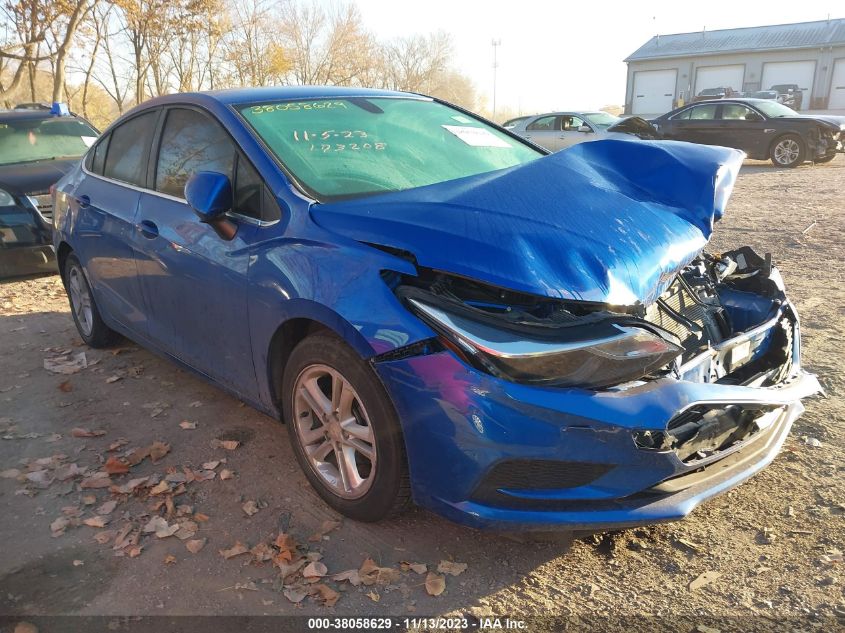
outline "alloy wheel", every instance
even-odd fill
[[[68,275],[68,286],[71,305],[83,334],[90,337],[93,329],[93,320],[92,301],[88,287],[83,277],[83,273],[79,267],[75,265],[70,268]]]
[[[375,438],[367,412],[356,391],[349,381],[337,370],[326,365],[314,364],[304,368],[295,381],[293,395],[296,436],[311,468],[328,488],[337,496],[347,499],[357,499],[366,494],[373,482],[377,461]]]
[[[794,139],[788,138],[779,141],[775,147],[774,153],[775,159],[779,164],[785,165],[789,165],[793,163],[797,160],[800,153],[800,148],[797,142]]]

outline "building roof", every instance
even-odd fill
[[[626,62],[661,58],[720,54],[734,52],[812,48],[831,46],[845,46],[845,18],[828,20],[778,25],[741,28],[655,36],[625,59]]]

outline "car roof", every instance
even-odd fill
[[[32,120],[49,119],[73,119],[82,120],[74,115],[70,115],[58,116],[53,114],[48,110],[39,110],[22,109],[16,110],[0,111],[0,122],[6,122]]]
[[[225,105],[231,105],[244,103],[326,98],[372,97],[390,97],[427,98],[422,95],[412,93],[378,89],[332,86],[271,86],[269,87],[250,87],[211,91],[178,93],[154,98],[142,104],[144,106],[191,102],[202,103],[210,99]]]

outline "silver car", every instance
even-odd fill
[[[594,112],[558,112],[519,117],[505,122],[503,127],[551,151],[557,151],[578,143],[609,138],[629,138],[632,133],[644,139],[640,129],[620,129],[616,126],[633,123],[632,118],[649,127],[646,122],[635,117],[624,119],[599,110]]]

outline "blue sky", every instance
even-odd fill
[[[382,38],[443,30],[452,34],[455,46],[454,66],[472,78],[478,88],[491,104],[493,76],[491,39],[500,37],[497,100],[499,107],[526,112],[560,109],[595,108],[610,104],[623,104],[626,68],[622,60],[656,33],[672,33],[793,22],[845,17],[842,0],[816,0],[755,2],[711,0],[705,3],[692,3],[687,10],[682,2],[661,0],[635,3],[538,1],[528,2],[437,0],[356,0],[367,26]]]

